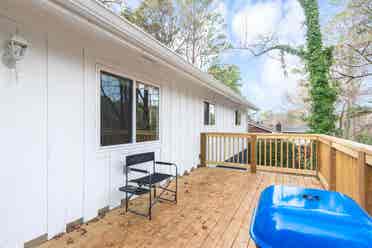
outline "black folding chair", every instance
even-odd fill
[[[152,208],[157,202],[162,201],[177,203],[178,179],[178,172],[177,165],[173,163],[155,161],[155,156],[154,152],[131,155],[126,157],[126,163],[124,167],[126,180],[125,186],[119,188],[120,191],[125,192],[125,204],[126,212],[130,212],[147,217],[151,220],[151,216]],[[141,213],[131,209],[129,209],[129,200],[134,196],[143,195],[148,193],[148,213]],[[174,174],[158,173],[158,165],[172,167],[174,168]],[[165,192],[169,192],[173,195],[173,199],[166,198],[162,197]],[[175,190],[169,189],[170,182],[175,179]],[[157,194],[157,188],[161,189],[161,193]],[[135,165],[142,165],[142,168],[136,168]],[[135,175],[141,175],[140,177],[134,178]],[[143,169],[143,165],[145,165],[145,169]],[[153,197],[152,194],[152,189],[153,191]]]

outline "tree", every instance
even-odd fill
[[[143,29],[164,44],[185,58],[189,62],[199,68],[205,70],[215,61],[222,51],[230,47],[225,31],[226,26],[223,17],[215,11],[214,6],[216,0],[144,0],[139,7],[133,10],[125,6],[122,11],[122,16]]]
[[[369,0],[356,0],[348,2],[345,9],[332,19],[329,25],[327,34],[336,44],[334,54],[334,63],[331,69],[331,77],[338,82],[340,91],[338,99],[339,118],[338,133],[342,137],[350,139],[358,139],[360,130],[367,135],[367,131],[369,124],[369,117],[371,114],[369,103],[363,100],[363,98],[372,97],[372,90],[370,78],[372,74],[370,70],[372,59],[372,29],[371,25],[372,15],[372,6]],[[354,121],[358,118],[358,122]]]
[[[129,9],[128,7],[124,7],[121,14],[127,19],[131,22],[142,28],[147,32],[153,36],[159,41],[165,45],[172,49],[176,49],[176,40],[179,39],[179,33],[180,29],[177,16],[175,10],[174,1],[170,0],[144,0],[137,9],[133,10]]]
[[[284,54],[290,54],[300,57],[305,63],[309,79],[309,89],[310,113],[307,119],[312,132],[332,134],[335,130],[335,123],[336,119],[335,110],[335,103],[337,96],[337,90],[330,80],[329,75],[330,68],[332,64],[332,47],[324,47],[320,28],[319,17],[319,8],[316,0],[298,0],[305,14],[306,38],[306,47],[294,47],[288,44],[282,44],[278,43],[278,39],[274,35],[261,37],[255,44],[245,44],[244,41],[239,49],[248,49],[254,56],[259,56],[275,50],[279,50],[284,64]]]
[[[222,15],[213,10],[213,5],[216,0],[177,0],[179,6],[180,26],[182,38],[179,47],[176,51],[184,56],[187,61],[196,66],[202,69],[206,69],[219,55],[224,50],[230,47],[225,31],[226,26]]]
[[[218,64],[215,64],[208,68],[208,73],[212,75],[215,79],[225,84],[235,91],[236,92],[240,94],[240,90],[241,84],[239,83],[241,80],[240,71],[239,67],[235,65],[231,65],[223,64],[222,65]]]

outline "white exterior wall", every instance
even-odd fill
[[[72,16],[50,11],[47,1],[17,1],[0,1],[0,56],[3,55],[5,42],[18,27],[21,35],[30,41],[31,45],[26,57],[19,65],[19,81],[16,82],[14,73],[0,62],[0,143],[1,157],[0,190],[1,199],[0,224],[0,247],[22,247],[25,242],[47,233],[49,238],[65,231],[66,224],[82,217],[86,221],[95,217],[98,209],[108,206],[113,208],[118,206],[123,196],[117,189],[124,181],[122,161],[126,155],[140,152],[155,151],[158,159],[175,162],[179,165],[181,173],[194,167],[199,163],[199,146],[200,132],[207,131],[234,132],[246,132],[246,120],[242,117],[242,125],[237,128],[234,124],[234,112],[239,106],[205,88],[198,85],[188,78],[158,63],[153,64],[141,58],[136,52],[112,37],[86,24],[82,25]],[[99,68],[145,82],[160,86],[160,141],[125,145],[112,148],[99,148],[99,84],[96,73]],[[212,127],[203,126],[203,100],[216,104],[216,125]]]

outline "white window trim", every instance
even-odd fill
[[[138,77],[131,75],[116,67],[110,66],[105,65],[101,63],[96,63],[96,124],[96,149],[99,153],[100,151],[117,150],[126,150],[139,149],[143,147],[154,146],[161,146],[161,130],[162,120],[161,116],[162,92],[162,88],[160,85]],[[132,80],[133,84],[132,93],[132,138],[133,142],[124,144],[111,145],[107,146],[102,146],[101,143],[101,93],[100,89],[101,83],[101,72],[103,71],[109,73]],[[136,139],[136,88],[137,82],[138,82],[159,88],[159,115],[158,140],[151,141],[137,142]]]

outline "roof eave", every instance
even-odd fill
[[[91,23],[118,37],[128,43],[134,48],[145,55],[150,57],[158,62],[163,63],[175,69],[187,74],[200,84],[228,98],[234,102],[244,107],[255,110],[259,108],[243,97],[222,83],[214,79],[211,76],[192,65],[186,61],[179,55],[161,43],[141,29],[113,12],[100,3],[94,0],[49,0],[52,2],[86,19]]]

